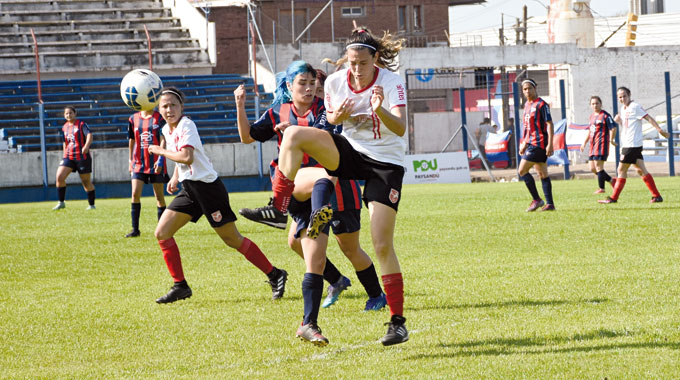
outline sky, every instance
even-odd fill
[[[500,28],[502,15],[503,13],[506,25],[513,25],[517,17],[521,19],[523,6],[527,4],[529,17],[536,16],[545,17],[547,13],[547,6],[550,0],[487,0],[486,4],[449,7],[450,33],[459,33],[479,29],[494,27]],[[590,5],[594,17],[622,16],[628,12],[630,0],[591,0]],[[665,12],[680,12],[680,0],[664,0]]]

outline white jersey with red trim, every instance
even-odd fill
[[[161,129],[165,138],[167,150],[178,152],[185,147],[191,147],[194,149],[193,156],[193,163],[189,165],[177,163],[179,181],[189,180],[210,183],[214,182],[218,177],[214,169],[210,160],[205,153],[197,128],[194,122],[184,115],[172,132],[167,124]]]
[[[648,114],[638,103],[632,102],[627,106],[622,106],[620,114],[622,120],[620,142],[621,140],[621,146],[625,148],[632,147],[643,147],[642,120]]]
[[[378,161],[404,166],[404,158],[406,147],[406,141],[404,136],[399,136],[387,128],[376,114],[372,110],[370,102],[373,87],[378,85],[383,87],[384,97],[382,107],[391,110],[396,107],[405,107],[407,102],[405,85],[401,77],[397,74],[385,69],[375,67],[375,74],[373,82],[363,89],[354,89],[350,81],[350,69],[341,70],[329,76],[325,83],[325,108],[328,113],[333,113],[346,98],[354,100],[354,109],[351,117],[343,123],[342,133],[347,139],[355,150],[368,156]]]

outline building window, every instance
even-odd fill
[[[406,31],[408,27],[407,22],[407,6],[398,6],[398,30],[401,31]]]
[[[364,8],[362,7],[342,7],[341,10],[341,15],[344,17],[360,17],[364,16]]]
[[[422,30],[422,19],[421,6],[419,5],[414,5],[413,7],[412,5],[413,11],[413,21],[412,25],[413,27],[413,31],[418,31]]]

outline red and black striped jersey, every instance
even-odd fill
[[[154,165],[161,156],[154,155],[149,153],[148,148],[151,145],[160,145],[162,133],[161,124],[162,118],[159,112],[155,111],[149,118],[144,118],[141,112],[137,112],[130,117],[128,123],[128,139],[134,140],[133,155],[133,173],[155,174],[154,169]],[[164,165],[161,175],[166,173],[166,168]]]
[[[548,140],[547,129],[547,122],[552,121],[549,107],[545,101],[540,98],[538,98],[533,101],[527,101],[524,110],[524,128],[522,141],[530,145],[536,146],[545,150],[546,148]]]
[[[90,156],[89,151],[86,155],[82,153],[82,149],[85,144],[87,135],[91,134],[89,128],[85,122],[76,119],[73,123],[67,122],[63,125],[62,130],[63,136],[66,146],[63,158],[65,158],[78,161],[88,159]]]
[[[592,113],[590,117],[589,126],[589,139],[590,145],[589,156],[606,156],[609,154],[610,138],[610,130],[616,127],[610,114],[603,110],[598,113]]]

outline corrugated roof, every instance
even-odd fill
[[[636,41],[636,46],[665,45],[680,45],[680,12],[664,13],[639,16]],[[464,33],[451,33],[451,46],[469,46],[474,45],[481,46],[499,46],[499,28],[487,28]],[[626,22],[626,16],[619,17],[595,18],[595,46],[597,46],[621,25]],[[528,43],[548,43],[547,23],[545,18],[534,17],[527,20],[528,28],[527,37]],[[627,26],[624,26],[608,40],[605,46],[610,47],[621,47],[625,45],[625,37]],[[505,45],[515,45],[515,32],[512,26],[505,26]]]

